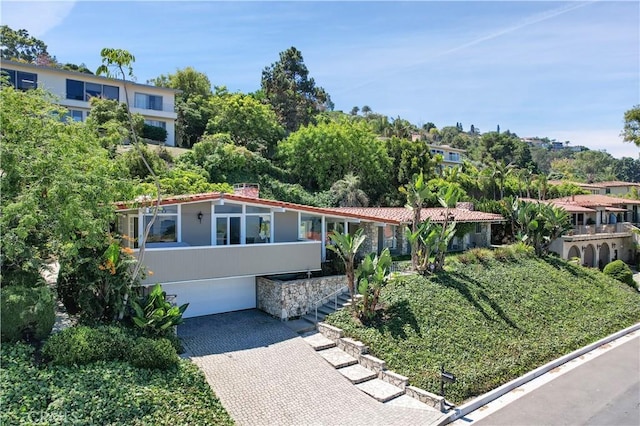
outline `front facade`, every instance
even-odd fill
[[[163,200],[147,241],[143,263],[153,274],[144,278],[143,285],[150,286],[160,282],[167,293],[176,296],[176,304],[190,303],[185,317],[206,315],[263,306],[260,296],[268,293],[258,286],[270,285],[260,277],[309,277],[321,269],[327,254],[328,236],[332,231],[352,233],[363,227],[367,236],[362,252],[379,252],[386,247],[398,254],[409,253],[410,249],[404,238],[406,209],[383,208],[364,211],[351,211],[335,208],[318,208],[237,194],[209,193],[172,197]],[[128,245],[135,250],[153,214],[154,204],[147,202],[138,204],[120,203],[117,207],[119,233],[132,237]],[[490,223],[503,219],[497,215],[491,215],[478,220],[477,232],[464,237],[452,249],[488,245],[490,240]],[[427,217],[427,211],[431,210],[436,221],[440,209],[424,209],[423,219]]]
[[[8,76],[10,83],[17,89],[25,90],[37,87],[49,91],[58,98],[58,103],[69,110],[69,116],[76,121],[84,121],[90,113],[90,98],[96,97],[126,102],[125,88],[126,84],[131,112],[141,114],[147,124],[165,129],[167,133],[166,145],[175,147],[175,124],[177,117],[175,110],[175,90],[102,77],[89,74],[11,61],[3,61],[1,70],[3,74]]]
[[[441,166],[445,168],[450,168],[458,166],[463,164],[463,156],[465,155],[466,151],[462,149],[455,148],[447,145],[429,145],[429,148],[432,155],[441,155],[443,159]]]
[[[640,220],[640,201],[613,197],[602,195],[590,194],[592,195],[578,195],[546,201],[566,210],[570,216],[573,228],[552,243],[550,249],[565,259],[580,259],[580,263],[585,266],[602,268],[607,264],[614,260],[620,259],[628,263],[635,263],[638,239],[638,235],[633,231]]]

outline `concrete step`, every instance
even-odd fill
[[[385,404],[394,406],[410,408],[425,410],[434,412],[435,413],[441,413],[433,407],[421,402],[414,398],[405,394],[398,397],[388,401]]]
[[[329,339],[320,333],[316,333],[303,338],[308,343],[317,351],[320,351],[337,346],[335,342]]]
[[[336,370],[342,374],[354,384],[362,383],[363,382],[374,379],[377,377],[376,373],[358,364],[353,365],[349,366]]]
[[[334,307],[333,302],[330,306],[326,304],[319,307],[318,308],[318,312],[319,314],[322,313],[326,315],[329,315],[335,312],[336,311],[334,308]],[[315,316],[315,311],[314,314]]]
[[[307,314],[301,318],[315,325],[318,321],[319,322],[323,321],[326,316],[326,314],[322,314],[321,312],[318,312],[317,322],[316,320],[315,311],[314,312]]]
[[[300,319],[295,320],[287,321],[286,320],[285,325],[298,334],[302,334],[310,331],[315,330],[315,324],[312,323],[306,320]]]
[[[325,350],[318,351],[318,354],[324,358],[328,362],[337,369],[345,367],[352,365],[357,364],[357,359],[346,353],[337,347],[333,347]]]
[[[391,400],[404,394],[404,390],[390,384],[380,379],[374,379],[355,385],[355,386],[375,399],[383,403]]]

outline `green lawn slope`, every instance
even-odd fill
[[[383,292],[384,312],[372,323],[364,326],[353,320],[350,312],[342,311],[328,317],[327,322],[344,329],[346,334],[368,344],[372,354],[385,360],[389,369],[410,377],[410,384],[439,394],[439,368],[443,365],[457,376],[457,382],[446,386],[447,399],[459,403],[495,388],[547,362],[640,321],[640,294],[629,286],[604,275],[598,271],[576,266],[555,258],[541,259],[524,257],[501,261],[490,258],[466,264],[453,260],[444,272],[432,277],[406,276],[394,279]]]

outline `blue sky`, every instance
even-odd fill
[[[293,45],[301,51],[312,78],[330,94],[337,110],[350,111],[353,106],[369,105],[374,112],[407,119],[417,125],[434,122],[439,128],[461,122],[466,131],[472,123],[483,132],[502,127],[523,136],[543,136],[595,149],[604,149],[616,157],[638,157],[638,148],[620,140],[624,112],[640,102],[640,1],[589,1],[585,2],[515,1],[311,2],[113,1],[39,2],[2,0],[0,22],[15,29],[24,28],[45,42],[60,62],[84,63],[94,71],[100,64],[99,51],[104,47],[127,49],[136,56],[134,71],[139,82],[189,66],[207,74],[213,85],[226,86],[232,91],[251,92],[259,88],[262,69],[278,60],[278,53]]]

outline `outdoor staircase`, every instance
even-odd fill
[[[363,343],[347,338],[343,338],[336,328],[321,323],[318,327],[320,332],[308,335],[304,339],[315,351],[355,386],[363,392],[382,403],[437,412],[442,410],[444,399],[409,385],[407,378],[386,369],[385,362],[368,354],[368,349]]]
[[[317,308],[317,319],[316,316],[316,312],[312,311],[301,318],[313,325],[313,329],[315,329],[315,325],[319,322],[323,321],[327,316],[352,304],[348,289],[337,294],[337,297],[333,300],[331,300]],[[359,294],[355,297],[361,297]]]

